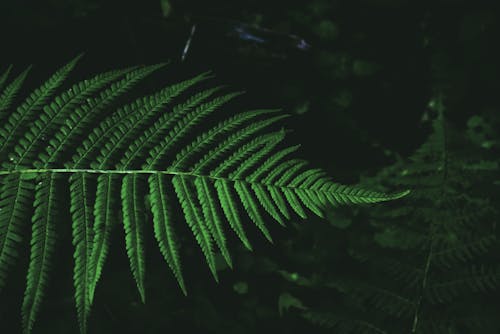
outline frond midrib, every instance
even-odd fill
[[[333,193],[323,187],[315,189],[311,186],[307,187],[299,186],[282,185],[273,183],[251,181],[245,178],[241,179],[208,175],[195,173],[184,171],[173,171],[167,168],[164,170],[134,170],[124,169],[120,170],[112,169],[91,169],[51,168],[45,169],[29,169],[7,170],[0,170],[0,175],[7,175],[16,173],[23,174],[56,173],[71,173],[110,174],[157,174],[189,176],[199,178],[204,178],[234,182],[241,181],[250,184],[269,186],[284,189],[295,189],[315,191],[321,193]],[[411,191],[407,190],[394,194],[379,194],[382,196],[365,196],[362,194],[353,194],[344,192],[342,188],[332,192],[335,193],[344,194],[360,198],[384,198],[391,199],[403,197]]]

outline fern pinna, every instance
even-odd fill
[[[371,236],[373,242],[353,243],[349,250],[355,270],[348,273],[337,273],[323,283],[341,295],[330,309],[308,311],[304,315],[314,323],[335,329],[334,333],[398,333],[453,334],[498,333],[500,326],[497,315],[494,310],[497,296],[494,292],[500,284],[500,269],[498,265],[498,246],[496,224],[500,215],[494,203],[498,198],[498,190],[493,183],[498,174],[498,164],[488,151],[470,142],[445,119],[442,96],[432,100],[431,106],[437,114],[430,136],[420,148],[410,157],[410,161],[400,161],[382,171],[365,184],[410,187],[413,191],[405,200],[392,207],[376,208],[368,213],[375,231]]]
[[[59,223],[58,210],[65,199],[59,190],[69,181],[71,227],[74,250],[74,294],[81,333],[85,333],[97,283],[101,275],[109,248],[110,234],[117,221],[115,213],[120,209],[124,228],[126,251],[141,300],[145,302],[145,255],[144,246],[145,210],[152,212],[154,235],[161,252],[185,295],[187,290],[183,279],[175,217],[172,213],[173,197],[177,198],[186,221],[202,251],[212,275],[218,280],[214,257],[217,247],[230,267],[232,262],[226,242],[224,220],[248,249],[252,248],[243,225],[242,208],[268,240],[272,239],[265,224],[270,217],[282,224],[294,212],[305,219],[307,210],[321,216],[325,205],[380,202],[402,197],[407,193],[387,194],[343,186],[335,183],[319,169],[307,169],[303,160],[287,158],[299,147],[280,147],[285,131],[262,132],[284,117],[278,110],[253,110],[235,114],[191,139],[192,130],[212,113],[231,101],[241,93],[220,93],[221,87],[203,89],[187,97],[186,90],[211,77],[206,73],[166,87],[151,95],[143,97],[116,109],[116,100],[147,76],[166,65],[162,64],[107,72],[82,81],[61,92],[62,84],[78,62],[78,57],[62,67],[15,108],[11,106],[30,69],[22,72],[4,88],[0,100],[0,156],[2,161],[0,203],[0,290],[5,286],[9,269],[16,261],[31,219],[30,257],[22,309],[23,332],[31,333],[49,277]],[[6,83],[11,70],[10,66],[0,78],[0,85]],[[150,199],[146,206],[145,195]]]

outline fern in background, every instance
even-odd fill
[[[320,326],[331,329],[333,333],[429,333],[442,334],[498,333],[500,328],[494,306],[500,280],[498,233],[498,186],[494,184],[498,175],[498,159],[492,146],[474,142],[456,130],[445,118],[442,97],[432,99],[430,106],[435,113],[431,133],[422,146],[406,161],[401,160],[383,170],[376,176],[364,182],[365,186],[405,187],[413,190],[403,201],[351,217],[339,217],[339,212],[331,218],[333,224],[352,233],[344,232],[349,239],[344,260],[335,259],[342,265],[331,264],[331,269],[309,276],[305,274],[294,277],[282,270],[277,271],[288,280],[311,291],[330,291],[328,300],[308,301],[308,310],[302,312],[303,317]],[[364,231],[355,223],[369,219],[372,230]],[[318,256],[320,264],[331,262]],[[296,294],[300,296],[300,288]]]
[[[64,90],[62,85],[79,60],[80,56],[62,67],[15,108],[13,102],[27,76],[28,68],[4,87],[0,99],[2,126],[0,130],[1,183],[0,202],[0,290],[5,287],[10,269],[16,262],[30,230],[30,257],[22,306],[22,323],[25,334],[31,332],[41,305],[49,278],[56,248],[57,234],[62,224],[71,224],[74,264],[74,296],[81,333],[87,332],[87,324],[97,285],[103,271],[110,244],[110,235],[117,222],[123,221],[126,251],[141,300],[145,302],[145,263],[144,230],[148,224],[145,212],[152,212],[154,236],[163,256],[185,295],[187,291],[183,276],[175,206],[179,204],[184,218],[201,250],[213,277],[218,281],[215,258],[217,248],[231,267],[232,261],[226,242],[225,220],[244,245],[251,250],[252,246],[243,226],[244,212],[269,241],[273,240],[265,223],[273,219],[282,225],[294,213],[306,219],[309,211],[323,217],[326,207],[344,204],[372,203],[404,197],[408,192],[389,194],[339,185],[319,169],[308,169],[304,161],[289,157],[299,146],[282,147],[285,131],[269,131],[272,125],[285,117],[276,110],[253,110],[235,114],[208,129],[199,129],[207,117],[232,101],[239,93],[220,93],[221,87],[202,89],[188,95],[188,90],[210,78],[206,73],[166,87],[157,92],[116,108],[116,101],[147,76],[165,66],[161,64],[106,72],[77,83]],[[0,87],[5,85],[11,72],[10,66],[0,77]],[[69,209],[71,222],[61,220],[63,209]],[[69,188],[69,203],[65,202],[64,188]]]

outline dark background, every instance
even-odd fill
[[[240,100],[242,109],[257,107],[280,107],[293,116],[283,124],[293,131],[288,135],[289,143],[302,143],[301,155],[317,166],[324,168],[341,183],[357,183],[361,175],[370,175],[400,156],[408,156],[429,134],[428,103],[437,90],[445,94],[449,120],[462,129],[469,117],[476,114],[498,112],[500,16],[492,1],[319,0],[309,1],[213,1],[107,0],[1,0],[0,5],[0,70],[13,63],[16,74],[29,64],[36,65],[27,86],[35,87],[55,69],[83,51],[85,55],[73,77],[84,78],[100,71],[133,65],[171,61],[169,68],[147,82],[149,89],[211,69],[216,75],[216,81],[247,92]],[[166,267],[158,265],[162,262],[153,244],[147,254],[153,258],[148,269],[148,293],[151,297],[145,307],[140,305],[120,242],[111,254],[94,307],[90,328],[97,333],[123,332],[136,333],[145,328],[146,333],[159,333],[169,326],[177,333],[203,329],[203,334],[215,329],[230,333],[275,329],[290,333],[298,333],[311,328],[297,319],[280,317],[277,313],[276,287],[280,285],[279,278],[250,271],[263,253],[280,258],[280,251],[261,241],[256,242],[256,255],[235,250],[237,266],[233,272],[224,272],[219,285],[213,284],[201,258],[194,260],[185,277],[193,288],[189,298],[182,297]],[[76,317],[71,295],[71,267],[67,265],[50,288],[37,325],[40,332],[63,333],[76,332]],[[5,324],[19,326],[19,303],[24,284],[20,282],[18,287],[0,298],[12,304],[12,312],[0,319]],[[273,39],[257,28],[253,33],[264,38],[264,43],[251,42],[235,35],[233,29],[248,25],[263,27],[275,32]],[[181,55],[193,23],[196,27],[185,61],[181,61]],[[300,51],[289,34],[300,36],[312,47]],[[235,292],[241,281],[252,283],[249,291],[241,294]],[[283,235],[292,240],[293,236],[282,230],[275,230],[276,239]],[[71,251],[61,258],[71,261]],[[18,274],[21,279],[24,268],[21,264]],[[265,263],[258,265],[265,273]]]
[[[419,143],[423,134],[419,122],[434,87],[441,84],[449,90],[448,104],[458,122],[478,111],[495,105],[498,86],[498,16],[490,1],[403,1],[399,0],[327,1],[209,1],[169,1],[170,11],[164,18],[160,1],[112,1],[54,0],[49,1],[2,1],[0,10],[2,17],[2,50],[0,58],[2,64],[17,64],[19,70],[29,64],[35,64],[36,74],[43,78],[59,65],[83,51],[86,55],[80,68],[88,74],[111,68],[136,64],[148,64],[172,60],[174,67],[165,76],[178,77],[178,73],[187,73],[213,70],[221,81],[237,88],[244,88],[252,106],[282,107],[288,112],[296,114],[289,126],[304,145],[304,151],[311,152],[319,147],[326,148],[318,158],[327,167],[352,170],[352,166],[365,166],[381,160],[380,152],[366,150],[373,143],[407,154]],[[305,39],[312,47],[302,53],[285,40],[259,44],[239,39],[229,33],[239,22],[258,25],[285,34],[295,34]],[[180,64],[180,57],[193,23],[198,25],[185,61]]]

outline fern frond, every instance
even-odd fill
[[[178,242],[172,224],[172,219],[166,196],[165,185],[165,180],[166,176],[160,173],[156,173],[149,176],[148,180],[150,189],[150,194],[151,208],[153,215],[154,233],[162,254],[177,280],[184,294],[187,295],[187,291],[185,285],[182,274]]]
[[[325,216],[322,206],[317,204],[316,198],[312,197],[313,193],[306,191],[302,189],[297,189],[294,191],[297,196],[298,199],[303,203],[305,207],[312,211],[313,213],[319,217],[324,218]]]
[[[204,218],[208,229],[212,237],[221,251],[221,253],[229,267],[232,268],[233,266],[230,253],[227,247],[226,240],[222,224],[222,218],[221,218],[218,210],[219,206],[216,202],[214,193],[211,185],[207,178],[200,177],[202,178],[196,178],[194,182],[198,196],[201,205]]]
[[[260,166],[250,175],[246,178],[250,182],[255,182],[260,179],[263,174],[277,168],[277,164],[285,157],[290,154],[296,151],[301,145],[297,145],[295,146],[289,147],[281,150],[271,156]]]
[[[127,91],[138,82],[164,65],[162,64],[143,68],[112,72],[101,75],[105,80],[112,80],[125,74],[126,77],[114,83],[97,97],[91,100],[87,100],[87,105],[75,111],[74,117],[70,118],[68,122],[61,127],[59,132],[55,136],[58,141],[50,143],[54,145],[46,150],[49,155],[39,156],[45,169],[51,162],[57,160],[58,155],[54,153],[63,151],[70,138],[81,134],[84,129],[90,125],[96,113],[110,104],[115,99]],[[90,303],[92,303],[96,285],[99,279],[106,257],[109,244],[109,235],[113,224],[112,213],[115,203],[113,196],[111,196],[119,185],[113,175],[107,174],[99,177],[98,181],[94,213],[95,219],[93,231],[94,235],[89,271],[89,297]],[[80,164],[86,160],[76,160],[75,165]],[[91,107],[94,113],[88,112]]]
[[[46,168],[58,161],[61,154],[66,152],[73,145],[92,123],[98,114],[113,102],[117,98],[126,92],[141,80],[159,68],[159,66],[153,66],[134,70],[134,68],[117,71],[111,71],[98,75],[82,84],[78,84],[79,94],[72,93],[72,101],[70,102],[76,106],[65,122],[60,127],[51,140],[46,148],[44,153],[39,154],[39,162],[35,163],[39,168]],[[89,97],[107,84],[112,82],[112,85],[103,91],[99,92],[99,97]],[[113,82],[123,76],[126,76],[117,82]],[[81,104],[84,98],[86,103]],[[77,89],[75,84],[74,93]],[[68,95],[64,97],[68,100]]]
[[[0,130],[0,156],[4,157],[8,149],[16,144],[20,140],[19,136],[36,115],[36,112],[40,110],[54,92],[64,81],[75,66],[81,55],[79,55],[67,64],[60,68],[57,72],[30,95],[26,99],[9,117],[2,128]],[[11,160],[9,156],[10,162],[19,163],[13,157]]]
[[[193,172],[203,172],[205,168],[216,161],[225,154],[241,144],[252,135],[287,116],[277,116],[264,120],[255,122],[231,135],[210,151],[192,167]],[[210,176],[217,177],[224,175],[225,170],[235,163],[237,162],[238,157],[234,157],[225,160],[216,168],[210,172]],[[202,135],[191,144],[194,151],[199,150],[199,146],[203,145],[205,146],[211,141],[202,139],[201,138],[211,136],[207,133]],[[172,166],[173,170],[182,165],[182,161],[189,159],[186,157],[177,157]],[[237,154],[241,155],[245,153],[244,150]],[[218,125],[222,128],[223,124],[222,123]],[[185,168],[190,166],[182,166]],[[252,145],[257,145],[254,142]]]
[[[293,159],[282,163],[277,166],[272,170],[270,172],[266,178],[266,180],[273,180],[277,178],[276,184],[279,185],[287,184],[295,173],[305,166],[307,162],[295,159]],[[283,188],[283,193],[290,205],[297,215],[304,219],[307,218],[306,212],[302,205],[300,200],[297,195],[292,189],[287,188]],[[268,186],[268,190],[272,188],[271,186]],[[283,174],[278,178],[278,177],[282,172]]]
[[[289,184],[293,178],[299,175],[299,171],[308,164],[306,161],[295,159],[291,159],[281,163],[277,166],[270,170],[267,175],[262,175],[261,181],[268,183],[276,182],[277,184],[282,185]]]
[[[94,207],[94,219],[92,252],[90,258],[90,279],[89,295],[90,303],[92,304],[96,286],[101,274],[107,255],[109,247],[109,240],[112,229],[116,222],[114,217],[118,209],[116,206],[117,202],[115,194],[111,191],[119,186],[119,179],[118,175],[108,174],[98,176],[97,184],[96,199]]]
[[[142,302],[145,303],[144,277],[145,273],[144,234],[143,230],[145,223],[145,210],[143,198],[141,196],[141,190],[140,180],[138,175],[127,175],[123,178],[121,192],[123,216],[123,221],[125,232],[126,249],[130,262],[130,267],[138,288]]]
[[[35,123],[22,140],[18,138],[19,131],[26,126],[26,122],[30,121],[34,116],[34,114],[61,84],[73,68],[80,57],[79,56],[64,66],[58,71],[46,82],[38,89],[27,98],[25,102],[12,113],[2,129],[0,129],[0,155],[5,156],[5,150],[15,145],[15,141],[20,140],[13,152],[9,156],[8,161],[3,161],[2,166],[7,169],[16,169],[26,163],[25,158],[31,158],[27,153],[33,153],[30,149],[32,144],[38,142],[38,136],[42,134],[40,130],[40,123]],[[14,233],[20,232],[21,228],[21,221],[25,220],[29,205],[32,200],[32,195],[23,190],[31,188],[30,182],[16,176],[13,179],[8,177],[1,182],[13,182],[9,185],[3,183],[2,187],[8,187],[11,189],[2,189],[0,196],[0,200],[4,209],[2,213],[4,216],[0,221],[0,271],[6,275],[7,258],[6,252],[9,247],[14,247],[12,240],[21,241],[19,234],[14,239]],[[0,278],[0,290],[4,282]],[[46,120],[43,114],[39,120]],[[16,257],[15,253],[10,256]]]
[[[283,140],[285,135],[284,131],[280,131],[278,132],[272,133],[260,136],[243,145],[230,156],[223,161],[218,167],[211,172],[211,175],[216,176],[227,174],[230,179],[242,179],[245,172],[259,162],[261,158],[269,153],[273,149]],[[235,170],[229,173],[226,170],[231,170],[231,169]]]
[[[302,204],[317,215],[322,217],[323,213],[321,208],[314,204],[304,192],[300,189],[295,187],[300,183],[300,178],[305,175],[298,172],[308,163],[298,160],[289,160],[279,165],[267,175],[263,178],[262,183],[271,184],[281,175],[275,184],[282,188],[285,196],[291,200],[292,207],[297,214],[305,218],[306,214],[302,206]],[[270,208],[275,216],[279,216],[275,208]],[[285,187],[286,184],[290,187]],[[271,189],[271,186],[267,187]]]
[[[390,332],[435,333],[475,333],[484,331],[476,324],[467,325],[465,319],[483,315],[482,306],[490,307],[495,297],[489,298],[492,291],[498,289],[500,283],[498,267],[491,262],[498,257],[494,253],[498,248],[495,224],[489,223],[498,219],[498,211],[493,204],[495,189],[489,188],[493,176],[491,172],[499,165],[495,163],[486,163],[485,154],[469,144],[446,120],[443,111],[442,101],[437,101],[438,117],[432,122],[432,133],[410,158],[408,162],[400,161],[384,170],[374,179],[376,183],[391,187],[404,185],[413,189],[404,206],[374,210],[370,215],[375,232],[370,236],[375,244],[364,241],[362,247],[369,248],[359,252],[361,244],[350,250],[350,256],[361,263],[358,269],[369,268],[362,277],[357,273],[345,274],[348,287],[337,287],[334,282],[326,285],[345,295],[346,301],[341,307],[354,305],[361,319],[372,318],[366,311],[371,310]],[[360,203],[381,200],[379,194],[333,184],[319,177],[308,188],[323,190],[336,190],[325,197],[331,203]],[[475,165],[486,166],[475,170],[469,167]],[[340,310],[333,318],[343,318]]]
[[[122,75],[122,70],[115,73],[99,75],[87,81],[73,85],[74,86],[55,98],[53,102],[44,107],[42,115],[35,121],[33,125],[20,142],[14,149],[15,154],[10,157],[13,161],[14,168],[22,164],[27,160],[32,161],[35,155],[35,152],[39,150],[39,146],[42,146],[47,137],[52,135],[52,132],[58,127],[61,120],[68,118],[68,114],[77,106],[108,83],[116,79]],[[64,136],[65,129],[61,127],[63,136],[57,137],[50,144],[52,145],[47,148],[49,155],[40,155],[41,162],[38,167],[42,168],[48,166],[67,143],[67,137]],[[70,122],[68,127],[71,129],[73,126]]]
[[[57,204],[58,200],[56,197],[56,179],[57,175],[55,173],[41,174],[36,180],[34,205],[35,209],[32,222],[31,252],[27,278],[27,282],[22,307],[22,314],[24,333],[30,333],[45,292],[45,286],[47,285],[49,272],[51,266],[52,258],[56,236],[56,222]]]
[[[5,112],[10,106],[12,102],[20,88],[27,76],[27,75],[31,68],[31,66],[24,71],[20,74],[4,89],[0,95],[0,121],[4,120],[6,114]],[[0,78],[0,90],[4,80],[6,77],[4,78]],[[4,75],[7,75],[10,70],[10,67],[9,69]]]
[[[230,182],[223,179],[217,179],[215,182],[215,186],[221,206],[230,226],[239,238],[244,245],[248,250],[252,251],[253,249],[243,228],[242,222],[234,195],[231,191]]]
[[[250,182],[255,182],[260,176],[271,168],[284,157],[290,153],[294,152],[300,146],[294,146],[282,150],[274,154],[270,157],[250,175],[245,179]],[[277,188],[268,185],[267,188],[275,205],[286,220],[291,218],[290,214],[282,194]],[[248,163],[240,166],[233,177],[237,178],[248,169],[254,165],[264,156],[271,152],[275,145],[267,145],[265,150],[260,150],[253,160],[247,159]],[[272,216],[279,216],[273,208],[272,211]]]
[[[97,169],[103,169],[112,164],[114,151],[120,150],[127,143],[143,124],[147,123],[148,118],[154,117],[157,112],[168,104],[175,97],[193,85],[206,78],[206,73],[189,80],[168,87],[147,99],[143,99],[143,103],[139,110],[131,116],[137,117],[141,116],[140,120],[136,118],[128,121],[119,123],[116,128],[120,133],[115,132],[110,134],[109,139],[100,154],[92,164]],[[142,203],[137,185],[138,179],[137,175],[130,176],[126,175],[123,180],[121,193],[122,197],[124,218],[123,220],[126,233],[126,244],[132,272],[137,284],[142,301],[145,301],[144,281],[145,267],[144,252],[143,248],[142,233],[144,222]],[[143,145],[148,145],[156,139],[151,131],[146,132],[129,146],[118,165],[118,169],[127,169],[141,151]],[[203,93],[190,100],[180,108],[176,109],[173,117],[160,117],[160,121],[164,127],[181,114],[200,101],[212,94],[215,90],[211,90]],[[97,185],[102,189],[106,188],[107,193],[113,193],[113,185],[102,178],[97,181],[107,183],[103,185]],[[105,120],[101,125],[101,129],[108,124]],[[159,127],[155,123],[151,129]],[[106,203],[100,204],[107,207]]]
[[[0,90],[3,89],[4,85],[6,82],[8,78],[13,67],[13,65],[12,64],[7,67],[7,68],[2,74],[0,77]]]
[[[349,287],[349,294],[355,295],[363,299],[370,306],[383,312],[386,314],[392,315],[398,318],[406,318],[412,315],[415,310],[416,305],[412,295],[410,296],[406,296],[400,292],[395,291],[393,287],[376,286],[362,282],[353,282],[352,281],[348,282]]]
[[[215,264],[215,260],[211,235],[202,216],[202,214],[199,208],[198,200],[193,191],[190,189],[187,177],[180,175],[175,175],[172,180],[173,185],[184,213],[187,223],[201,248],[211,272],[215,280],[218,281],[218,278]]]
[[[274,218],[280,225],[284,226],[285,224],[278,210],[269,194],[267,189],[264,184],[256,183],[251,183],[251,187],[263,208],[267,211],[270,216]]]
[[[470,261],[481,255],[485,254],[495,246],[497,242],[496,235],[488,235],[472,241],[468,243],[460,244],[453,247],[446,247],[443,249],[438,250],[433,253],[433,261],[439,266],[445,266],[450,268],[457,265],[458,263],[462,263]]]
[[[277,135],[275,135],[272,142],[267,143],[265,147],[254,154],[238,167],[230,176],[232,178],[238,179],[249,169],[255,166],[261,159],[263,157],[270,153],[274,148],[283,138]],[[279,211],[286,219],[290,219],[290,214],[282,196],[281,192],[275,187],[271,186],[267,186],[267,190],[268,190],[271,196],[272,202],[274,202],[275,206],[273,206],[273,212],[272,216],[280,216],[274,208],[276,207]],[[279,134],[284,136],[284,133]],[[274,179],[269,181],[274,181]]]
[[[289,211],[283,194],[278,189],[274,187],[268,186],[267,189],[269,192],[273,201],[281,214],[286,220],[290,220],[291,219],[291,215]]]
[[[170,168],[173,170],[178,169],[189,162],[194,156],[213,143],[216,138],[221,135],[228,132],[242,124],[251,120],[252,119],[264,114],[269,113],[276,112],[276,110],[254,110],[244,113],[238,114],[222,122],[203,134],[197,137],[195,141],[183,148],[177,155]],[[150,151],[150,158],[148,158],[148,166],[151,166],[155,163],[154,156]]]
[[[97,76],[90,80],[75,85],[68,91],[55,98],[54,102],[44,108],[44,112],[28,131],[10,156],[9,162],[3,165],[14,169],[18,168],[33,158],[37,149],[46,139],[53,127],[57,126],[57,116],[62,117],[91,94],[96,92],[103,86],[129,71],[114,71]],[[31,102],[37,98],[42,101],[30,104],[25,103],[12,114],[10,119],[17,119],[13,116],[31,117],[28,113],[33,113],[38,103],[42,103],[61,82],[74,66],[77,59],[75,59],[59,71],[41,87],[45,90],[39,93],[35,92],[27,101]],[[71,120],[62,127],[60,132],[55,135],[55,139],[50,141],[47,151],[50,155],[40,154],[40,160],[32,163],[41,168],[46,168],[56,159],[58,154],[63,150],[67,141],[61,139],[71,132],[73,128]],[[29,199],[22,199],[30,195],[18,193],[11,194],[10,200],[15,204],[5,206],[4,214],[14,217],[15,212],[8,214],[11,208],[21,212],[28,211]],[[29,188],[28,181],[19,178],[16,180],[18,189]],[[5,229],[9,229],[15,222],[10,219],[1,220],[0,224],[6,224]],[[7,196],[9,192],[3,191],[1,196]],[[100,97],[110,97],[107,93]],[[94,108],[96,112],[100,108]],[[11,242],[6,240],[7,245]],[[4,237],[0,233],[0,238]],[[4,201],[8,200],[4,197]]]
[[[238,194],[243,205],[250,218],[264,235],[269,242],[273,243],[272,238],[266,226],[263,218],[259,211],[259,207],[256,202],[248,187],[244,182],[240,181],[236,181],[234,185],[237,193]]]
[[[77,83],[52,98],[77,62],[77,57],[58,71],[9,115],[0,132],[0,151],[2,155],[0,206],[0,289],[5,285],[9,268],[15,262],[28,218],[33,208],[30,259],[22,311],[24,333],[31,332],[44,295],[51,267],[57,224],[60,187],[59,176],[68,175],[72,242],[74,249],[73,286],[80,332],[85,334],[97,285],[102,273],[110,245],[110,237],[119,212],[123,219],[126,251],[141,300],[145,303],[145,231],[146,225],[145,180],[149,187],[149,208],[152,212],[154,236],[162,254],[183,292],[187,293],[182,272],[180,245],[175,232],[175,222],[178,218],[172,210],[174,192],[182,210],[178,213],[186,222],[205,258],[212,275],[217,282],[216,247],[231,268],[232,262],[224,229],[225,220],[247,249],[253,250],[244,228],[245,220],[252,221],[270,242],[272,238],[266,223],[266,212],[282,225],[292,217],[288,205],[301,217],[306,217],[306,207],[319,216],[328,205],[371,203],[398,198],[405,194],[384,194],[337,185],[320,169],[306,169],[304,161],[286,158],[299,147],[279,148],[286,131],[262,133],[287,115],[276,115],[277,110],[254,110],[234,115],[191,139],[190,134],[210,115],[234,99],[240,92],[216,95],[220,87],[206,89],[185,98],[184,93],[210,76],[206,73],[172,85],[113,110],[109,110],[128,90],[165,64],[106,72]],[[23,72],[0,94],[0,113],[10,105],[28,72]],[[7,79],[10,69],[0,77],[0,87]],[[120,190],[121,207],[115,198]],[[244,219],[241,206],[249,219]]]
[[[72,156],[72,161],[65,164],[67,168],[80,168],[89,166],[95,157],[102,145],[104,145],[120,122],[128,117],[140,108],[149,100],[145,98],[136,100],[132,103],[121,108],[101,122],[98,126],[91,129],[86,139],[83,140],[79,147],[75,149],[77,153]],[[139,69],[127,75],[125,79],[113,85],[100,96],[104,96],[104,101],[108,103],[128,90],[136,83],[153,72],[164,66],[164,64],[158,64]],[[101,104],[100,100],[93,102],[90,107],[95,111],[94,107]],[[87,113],[91,110],[85,110]]]
[[[146,164],[142,168],[149,169],[158,168],[158,164],[161,162],[165,155],[169,153],[174,144],[178,142],[193,126],[199,123],[201,119],[221,106],[242,93],[231,93],[214,99],[201,105],[194,110],[187,114],[184,118],[180,120],[174,125],[172,130],[168,133],[166,137],[149,152],[150,157],[146,160]],[[172,167],[173,168],[177,167],[178,163],[173,162]],[[192,152],[188,145],[184,150],[189,150],[188,153]]]
[[[283,194],[284,192],[285,197],[294,211],[295,211],[297,215],[303,219],[307,219],[307,215],[306,212],[301,203],[298,197],[292,190],[288,189],[283,189]]]
[[[144,157],[145,153],[153,147],[165,134],[165,132],[169,130],[171,125],[197,105],[209,97],[219,89],[217,87],[212,89],[208,89],[195,95],[184,103],[179,105],[176,105],[170,113],[163,113],[160,117],[151,127],[144,131],[142,135],[138,138],[128,147],[127,151],[123,154],[123,158],[117,166],[118,169],[125,169],[130,168],[139,157]]]
[[[456,297],[461,296],[468,291],[485,293],[496,289],[500,283],[500,271],[497,267],[475,266],[471,266],[465,270],[461,270],[460,275],[455,274],[453,277],[446,280],[437,280],[430,284],[427,291],[427,296],[432,303],[441,303],[453,301]]]
[[[27,182],[22,180],[20,175],[16,174],[11,174],[2,178],[2,182],[0,196],[0,231],[0,292],[6,283],[9,267],[15,263],[18,257],[18,249],[22,240],[29,212],[26,208],[29,208],[32,202],[32,192],[34,188],[32,182]]]
[[[138,107],[129,117],[123,118],[114,127],[113,132],[109,134],[108,141],[103,143],[103,147],[100,151],[98,156],[91,165],[93,169],[103,169],[108,168],[114,164],[117,156],[121,156],[133,142],[139,131],[162,109],[176,96],[180,94],[191,86],[200,81],[205,79],[206,75],[201,75],[180,84],[165,88],[159,93],[135,102]],[[103,126],[108,123],[106,121],[101,124]]]
[[[80,327],[80,332],[84,334],[87,332],[87,322],[91,307],[90,296],[89,290],[91,285],[90,258],[92,253],[93,239],[93,229],[92,204],[90,203],[89,188],[90,176],[86,173],[75,173],[70,176],[70,192],[71,196],[70,209],[72,221],[72,233],[73,235],[72,242],[75,249],[74,254],[74,272],[73,276],[74,280],[75,297],[78,319]]]

